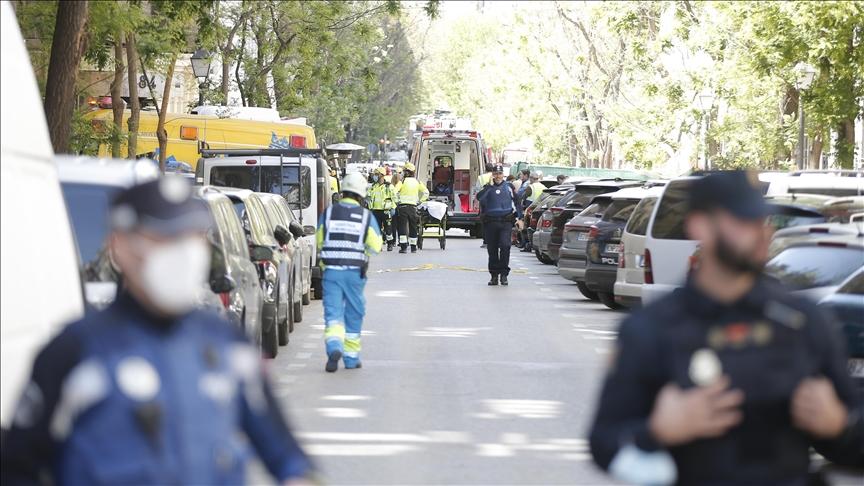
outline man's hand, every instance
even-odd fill
[[[794,425],[817,438],[828,439],[836,437],[843,432],[847,419],[847,409],[837,396],[832,383],[824,377],[818,378],[807,378],[800,383],[793,394],[791,405],[791,413]]]
[[[674,446],[684,444],[697,439],[721,436],[741,421],[742,416],[738,408],[745,398],[742,391],[728,389],[731,381],[725,376],[712,385],[683,390],[675,384],[671,383],[663,387],[657,397],[649,421],[649,430],[657,441],[664,446]]]

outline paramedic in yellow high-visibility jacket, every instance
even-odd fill
[[[403,167],[404,178],[396,193],[396,200],[398,207],[399,229],[399,253],[406,253],[410,242],[411,253],[416,253],[419,227],[419,218],[416,206],[428,200],[429,193],[427,188],[414,177],[415,167],[412,163],[408,162]]]

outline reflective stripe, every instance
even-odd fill
[[[322,250],[319,254],[320,258],[325,260],[334,259],[353,260],[358,259],[358,253],[354,251],[344,251],[326,250]],[[360,258],[360,263],[364,263],[364,259]]]
[[[414,237],[416,238],[409,238],[409,243],[412,245],[416,245],[418,240],[418,238]]]
[[[360,337],[360,333],[350,333],[346,332],[345,334],[345,338],[348,339],[359,339]]]
[[[347,352],[351,352],[358,353],[361,349],[361,345],[359,339],[346,339],[344,343],[346,353]]]
[[[344,353],[343,351],[343,356],[348,358],[352,358],[356,359],[359,358],[359,352],[349,351],[345,351]]]
[[[335,341],[341,342],[344,341],[345,335],[345,328],[343,324],[337,320],[332,323],[328,323],[326,326],[324,336],[326,342]]]
[[[403,235],[399,235],[399,243],[402,244],[406,244],[408,241],[407,236]]]

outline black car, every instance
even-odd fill
[[[546,250],[547,256],[557,263],[559,259],[559,253],[563,240],[564,227],[571,218],[582,211],[596,195],[614,192],[624,188],[642,186],[644,182],[632,180],[611,179],[578,183],[568,192],[557,200],[549,210],[552,214],[551,221],[551,233]]]
[[[614,299],[614,285],[617,276],[618,260],[622,252],[621,243],[621,236],[628,220],[642,197],[648,194],[648,191],[640,189],[631,189],[613,195],[611,203],[604,212],[602,218],[590,228],[586,247],[587,263],[585,274],[585,284],[590,291],[595,292],[602,303],[613,310],[621,307]]]
[[[848,367],[849,374],[856,383],[860,391],[864,392],[864,267],[843,282],[836,292],[827,296],[820,301],[818,305],[831,309],[846,340],[849,358]]]
[[[589,290],[585,283],[585,272],[587,265],[587,258],[586,251],[589,232],[591,227],[600,220],[612,200],[611,195],[600,195],[594,197],[585,209],[571,219],[564,227],[564,238],[559,251],[558,270],[559,274],[566,279],[575,282],[582,295],[591,300],[598,300],[597,294]]]

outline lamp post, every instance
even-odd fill
[[[799,62],[794,69],[796,76],[795,84],[799,97],[798,104],[799,102],[799,125],[798,156],[797,165],[799,170],[803,170],[805,163],[804,157],[806,152],[805,129],[805,116],[802,97],[802,92],[810,87],[816,74],[816,69],[812,66],[804,62]]]
[[[200,80],[199,87],[199,98],[198,105],[201,106],[204,104],[204,89],[206,86],[211,63],[210,54],[206,49],[202,49],[198,48],[193,54],[190,59],[192,66],[194,76]]]
[[[715,96],[713,92],[706,90],[699,94],[699,104],[703,114],[703,121],[702,125],[703,137],[703,166],[705,170],[711,170],[711,166],[708,147],[708,133],[710,126],[710,112],[713,107]]]

